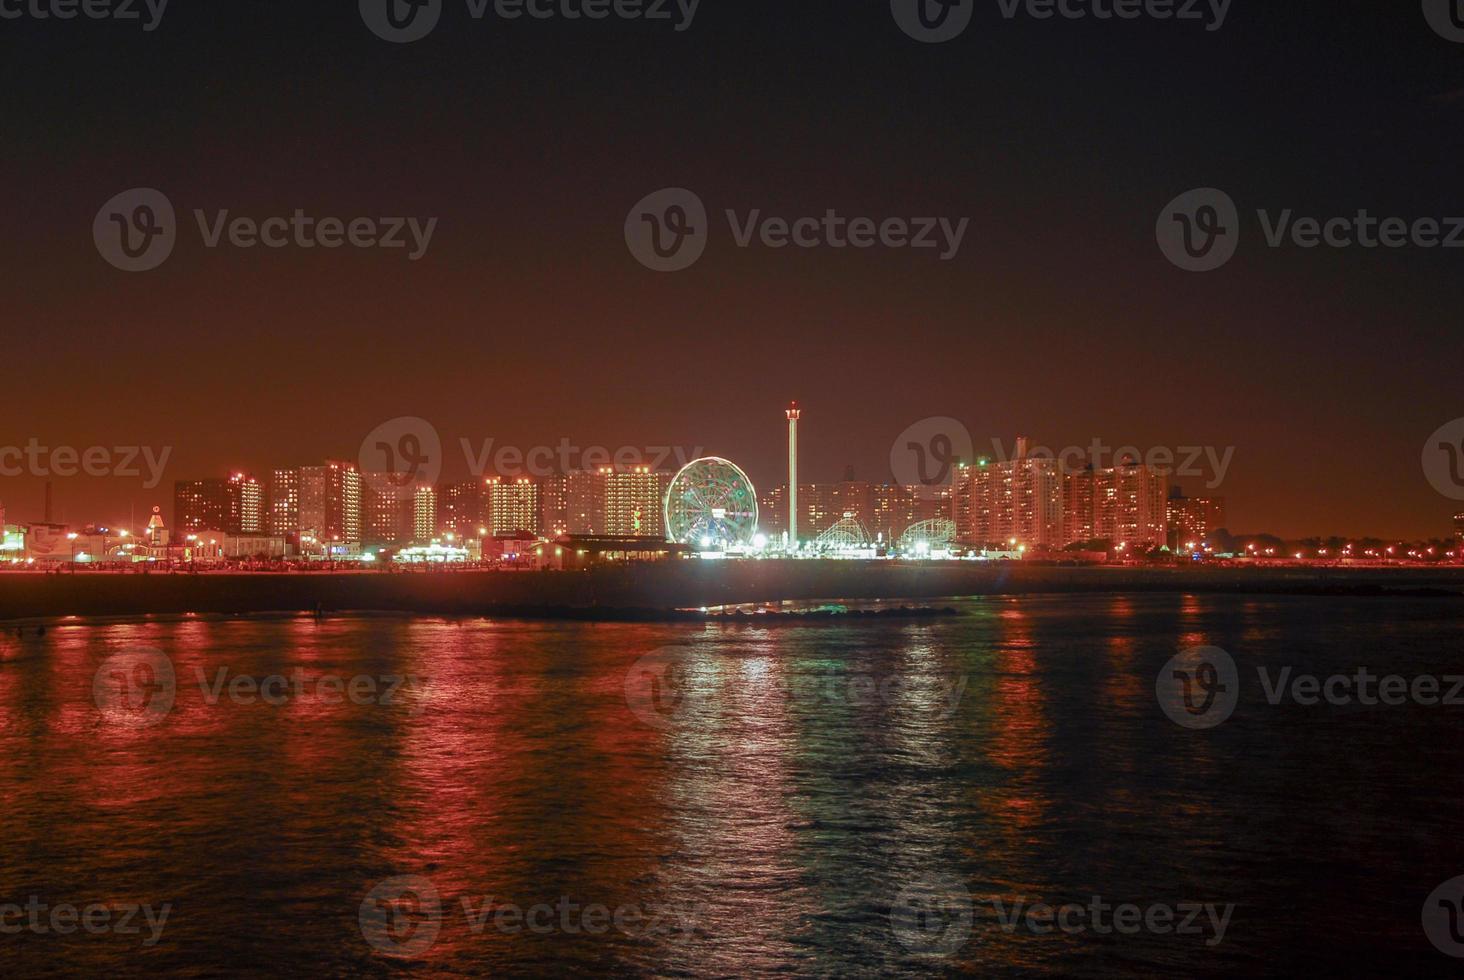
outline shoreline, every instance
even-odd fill
[[[507,618],[624,621],[706,615],[698,610],[764,603],[879,600],[913,603],[993,595],[1085,593],[1184,593],[1327,596],[1361,598],[1464,598],[1464,567],[1423,568],[1169,567],[1078,567],[952,562],[749,561],[745,562],[680,561],[638,565],[606,566],[584,571],[463,571],[420,573],[346,572],[274,573],[54,574],[0,573],[0,622],[69,617],[128,617],[193,613],[227,615],[356,612],[497,616]],[[752,620],[752,616],[727,616],[724,621]]]

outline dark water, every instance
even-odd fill
[[[0,975],[627,975],[1161,974],[1436,973],[1459,966],[1430,945],[1419,916],[1433,889],[1464,871],[1464,706],[1269,706],[1255,669],[1445,675],[1464,671],[1460,604],[1451,600],[1066,596],[961,602],[959,619],[748,626],[573,625],[370,617],[52,624],[48,632],[0,642]],[[1221,646],[1239,665],[1239,706],[1218,728],[1190,731],[1159,710],[1155,678],[1182,647]],[[1010,916],[1013,906],[1091,904],[1095,896],[1110,907],[1131,903],[1156,925],[1122,933],[1073,914],[1067,931]],[[157,930],[138,912],[129,931],[36,927],[3,904],[90,907],[116,921],[129,905],[168,915]],[[1223,939],[1203,912],[1183,936],[1172,932],[1193,902],[1226,915]],[[278,673],[293,683],[263,702],[247,685]],[[173,705],[165,709],[166,666],[139,647],[159,650],[176,675]],[[358,678],[354,697],[319,681]]]

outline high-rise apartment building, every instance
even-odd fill
[[[1180,488],[1175,487],[1166,504],[1166,521],[1171,538],[1170,543],[1177,549],[1193,542],[1197,543],[1216,530],[1227,527],[1224,497],[1186,497]]]
[[[299,501],[297,529],[302,536],[309,536],[322,545],[331,547],[360,544],[361,538],[362,476],[353,463],[328,460],[324,465],[303,467],[299,471]]]
[[[603,470],[605,489],[605,534],[664,537],[663,496],[664,482],[661,475],[647,467],[635,467],[625,470]]]
[[[1093,536],[1130,549],[1166,545],[1168,485],[1167,478],[1150,467],[1131,460],[1123,460],[1115,467],[1093,471],[1094,491]]]
[[[507,479],[494,477],[487,481],[490,497],[490,509],[493,535],[501,535],[522,532],[539,533],[540,504],[538,486],[528,478]]]
[[[1031,550],[1061,548],[1066,542],[1064,530],[1065,496],[1061,464],[1053,457],[1030,457],[1026,438],[1017,438],[1015,459],[1003,461],[981,460],[960,469],[957,478],[957,537],[972,546],[1006,549],[1023,548]]]
[[[445,486],[437,496],[436,511],[436,528],[438,533],[444,536],[450,534],[460,541],[483,536],[488,533],[491,526],[491,498],[488,484],[481,478]]]
[[[402,489],[399,475],[379,471],[361,473],[362,502],[361,510],[362,541],[376,546],[397,544],[409,541],[413,538],[413,496]]]
[[[227,479],[211,479],[175,482],[174,527],[181,533],[200,530],[213,530],[233,534],[261,534],[263,518],[263,489],[257,480],[241,473]]]
[[[268,503],[267,530],[271,535],[291,537],[299,534],[300,472],[297,468],[277,468],[272,471],[268,491]]]
[[[553,538],[570,532],[569,475],[557,474],[542,478],[539,483],[540,491],[540,526],[542,534]]]
[[[423,543],[431,541],[437,533],[438,525],[438,517],[437,494],[431,486],[423,486],[417,488],[413,496],[413,536],[416,541]]]

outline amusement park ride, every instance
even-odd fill
[[[759,514],[756,488],[741,467],[722,457],[707,457],[691,461],[673,477],[664,499],[665,530],[669,539],[709,555],[757,554],[772,551],[807,557],[875,557],[882,549],[916,557],[934,557],[951,552],[957,532],[953,521],[940,519],[923,521],[908,528],[896,542],[882,542],[872,535],[851,512],[811,541],[799,542],[797,528],[797,428],[802,413],[796,402],[785,412],[789,425],[788,447],[789,527],[787,539],[771,549],[768,537],[758,531]]]

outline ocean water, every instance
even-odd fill
[[[1358,667],[1408,680],[1464,674],[1464,604],[1452,599],[1085,595],[952,600],[959,617],[674,625],[553,623],[371,616],[56,622],[0,638],[0,975],[389,976],[521,975],[768,976],[1435,973],[1458,968],[1438,945],[1439,887],[1464,872],[1464,704],[1304,703],[1287,685],[1299,675],[1355,677]],[[1236,672],[1194,676],[1232,701],[1219,716],[1186,715],[1165,692],[1175,655],[1198,647],[1224,650]]]

